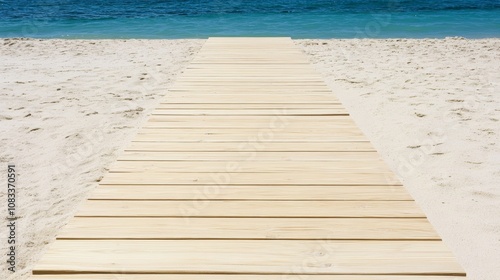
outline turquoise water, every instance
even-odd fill
[[[422,0],[418,1],[408,0],[294,0],[249,0],[245,1],[233,0],[200,1],[190,0],[161,1],[154,0],[0,0],[0,37],[69,38],[204,38],[211,36],[289,36],[296,38],[438,38],[453,36],[472,38],[500,37],[500,0],[440,0]]]

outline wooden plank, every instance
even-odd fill
[[[58,271],[77,272],[144,273],[262,273],[303,274],[397,274],[410,275],[434,274],[463,275],[464,273],[445,245],[439,241],[296,241],[275,240],[271,241],[249,240],[56,240],[49,250],[34,269],[37,273]]]
[[[355,172],[366,173],[391,173],[390,169],[381,161],[377,163],[371,160],[363,161],[347,161],[333,161],[326,163],[321,161],[304,163],[299,161],[254,161],[246,160],[237,162],[219,161],[148,161],[134,160],[130,161],[124,160],[119,160],[111,165],[110,172],[119,173],[141,172],[154,173],[168,172],[179,173],[271,173],[295,173],[300,172],[301,174],[314,173],[351,173]],[[248,157],[250,160],[253,154],[249,154]]]
[[[269,142],[264,145],[247,143],[231,143],[209,142],[205,143],[199,142],[167,142],[163,143],[149,142],[132,142],[129,146],[124,149],[127,151],[162,151],[181,152],[185,151],[196,152],[206,151],[227,152],[240,152],[245,151],[258,152],[308,152],[316,151],[335,152],[345,151],[356,152],[374,152],[374,149],[370,142],[338,142],[324,143],[296,142],[292,143],[286,142]]]
[[[263,46],[259,45],[251,45],[253,44],[246,45],[230,44],[232,45],[224,44],[209,44],[204,47],[202,52],[198,53],[195,57],[195,59],[198,58],[214,59],[232,57],[240,59],[245,59],[249,57],[276,58],[277,57],[300,57],[305,60],[305,57],[300,50],[293,48],[287,47],[286,44],[281,43],[279,44],[275,44],[267,43],[271,46],[278,47],[280,51],[267,51]],[[269,45],[267,49],[268,50],[269,50]]]
[[[165,117],[170,120],[162,121],[153,121],[147,122],[142,129],[157,128],[199,128],[212,129],[216,128],[243,129],[257,129],[278,131],[278,132],[285,129],[290,130],[298,129],[302,127],[307,127],[310,129],[317,129],[315,130],[323,129],[323,131],[351,128],[355,126],[346,122],[331,122],[327,123],[323,122],[316,123],[310,122],[289,122],[286,118],[281,121],[278,117],[274,120],[269,119],[267,122],[253,122],[249,121],[245,122],[238,122],[229,119],[232,117],[222,117],[218,123],[210,120],[206,120],[200,119],[201,120],[183,121],[181,120],[175,121],[176,116],[167,116]],[[155,116],[154,119],[159,120]]]
[[[269,53],[265,53],[261,50],[257,50],[251,51],[247,49],[243,49],[239,51],[234,47],[232,47],[232,51],[230,52],[218,49],[210,50],[208,48],[203,51],[193,58],[193,61],[198,61],[202,60],[205,61],[209,60],[216,61],[224,61],[232,59],[236,62],[244,61],[265,60],[269,60],[281,63],[282,60],[292,60],[294,59],[307,60],[300,51],[291,49],[286,50],[286,49],[281,52]]]
[[[254,51],[254,52],[244,49],[240,52],[235,51],[235,49],[233,46],[231,54],[227,52],[223,53],[223,50],[213,51],[208,50],[208,49],[194,57],[191,64],[201,63],[212,62],[219,64],[222,62],[232,62],[235,64],[242,63],[240,62],[253,64],[257,62],[266,62],[284,64],[292,63],[293,64],[300,64],[303,62],[308,62],[308,59],[296,50],[291,50],[286,53],[271,53],[265,54],[261,51]]]
[[[237,85],[242,88],[250,86],[254,86],[256,84],[262,84],[268,86],[272,86],[283,85],[288,86],[292,85],[309,86],[316,88],[320,87],[327,88],[327,85],[321,84],[317,82],[311,78],[303,77],[288,77],[287,76],[288,80],[282,78],[278,76],[274,77],[266,77],[250,76],[250,74],[245,75],[239,75],[239,77],[235,76],[225,75],[223,76],[229,76],[224,79],[219,78],[222,75],[216,76],[206,76],[198,77],[190,79],[184,79],[180,80],[178,84],[179,86],[204,85],[208,85],[208,86],[228,83],[230,86]],[[282,100],[283,103],[287,103],[286,100]]]
[[[236,140],[240,139],[240,142],[245,142],[252,138],[263,138],[270,142],[279,142],[280,139],[292,140],[298,138],[296,142],[302,142],[299,137],[309,135],[307,138],[321,140],[321,138],[338,137],[355,137],[360,138],[364,136],[361,131],[351,128],[338,128],[331,131],[312,128],[302,130],[291,128],[277,128],[273,129],[261,128],[249,128],[245,130],[237,128],[151,128],[141,130],[138,135],[156,137],[161,140],[166,140],[178,137],[180,143],[183,141],[179,139],[192,139],[199,137],[201,143],[203,139],[222,140]],[[349,140],[341,140],[335,142],[349,142]],[[364,141],[362,140],[356,140],[355,142]]]
[[[229,85],[225,83],[220,83],[211,85],[205,84],[190,84],[176,85],[170,89],[176,91],[205,91],[208,93],[212,91],[217,91],[222,93],[226,93],[246,95],[257,91],[260,93],[264,93],[269,92],[273,93],[279,91],[287,94],[303,94],[304,92],[317,93],[328,93],[332,91],[326,86],[301,86],[297,84],[275,84],[277,85],[269,84],[255,84],[243,86],[236,87],[237,84]],[[262,90],[263,87],[266,87],[266,90]]]
[[[229,66],[225,65],[215,64],[210,68],[214,71],[211,71],[202,65],[198,64],[194,64],[190,65],[183,70],[183,75],[178,79],[186,79],[214,75],[222,73],[232,75],[241,73],[242,75],[237,77],[246,78],[245,74],[254,74],[260,77],[276,77],[281,76],[286,80],[291,76],[287,76],[287,74],[294,76],[301,77],[310,78],[315,78],[317,82],[324,83],[320,76],[318,76],[314,69],[309,65],[296,64],[294,65],[279,65],[278,61],[273,64],[270,64],[271,67],[259,67],[259,65],[248,65],[237,64]],[[230,59],[238,60],[237,56],[234,56]],[[222,78],[226,76],[221,75],[217,76]],[[264,76],[261,74],[269,74],[269,76]],[[272,71],[278,69],[281,71]],[[229,57],[225,58],[229,60]],[[235,70],[232,72],[229,70]],[[254,55],[253,57],[257,59]]]
[[[242,68],[240,69],[219,69],[211,72],[207,72],[206,69],[187,69],[183,72],[184,76],[178,79],[184,81],[207,80],[237,80],[244,81],[263,80],[268,81],[272,80],[286,81],[295,80],[312,81],[320,83],[324,83],[321,78],[316,75],[312,69],[309,71],[304,70],[299,72],[294,69],[290,70],[282,69],[279,72],[270,70],[266,71],[255,69]]]
[[[302,55],[301,51],[289,49],[282,52],[269,53],[265,53],[261,50],[256,50],[252,51],[247,49],[240,49],[239,52],[233,45],[231,53],[220,50],[211,50],[207,49],[193,58],[192,64],[196,64],[198,62],[205,62],[212,61],[218,64],[221,62],[234,62],[234,64],[242,63],[250,63],[266,61],[271,63],[288,64],[286,63],[300,64],[304,61],[308,62],[308,59]]]
[[[156,122],[165,122],[171,124],[181,123],[187,125],[196,124],[200,124],[207,128],[211,126],[224,127],[218,124],[225,123],[229,126],[243,129],[252,127],[259,128],[265,127],[271,129],[277,129],[285,127],[298,128],[322,128],[327,129],[343,127],[350,127],[356,125],[351,119],[346,116],[321,116],[317,117],[307,116],[232,116],[151,116],[146,126],[157,125]]]
[[[233,69],[229,70],[225,70],[221,69],[207,74],[204,69],[200,70],[198,68],[184,71],[185,77],[178,79],[183,82],[204,81],[210,82],[217,81],[224,81],[233,82],[237,81],[243,84],[250,82],[283,82],[287,81],[294,82],[302,81],[309,84],[314,83],[325,83],[315,75],[309,75],[306,73],[297,73],[296,71],[284,73],[274,74],[271,72],[264,72],[256,70],[237,71]],[[193,78],[188,76],[193,75]],[[280,70],[280,72],[286,72],[281,70]]]
[[[150,201],[124,200],[120,201],[114,200],[87,200],[76,216],[80,217],[187,217],[307,217],[328,218],[351,217],[378,218],[384,217],[389,218],[424,218],[425,216],[413,201],[235,201],[203,200],[181,201]]]
[[[149,172],[131,173],[108,173],[101,181],[102,184],[148,184],[152,185],[157,184],[167,185],[171,184],[178,185],[260,185],[365,185],[383,185],[400,184],[396,176],[391,172],[384,173],[380,172],[369,173],[355,172],[300,172],[292,173],[288,172],[274,173],[259,172],[249,173],[227,173],[223,170],[219,173],[224,176],[224,180],[219,179],[219,174],[215,173],[182,173],[167,172],[153,173]]]
[[[267,130],[260,128],[176,128],[160,129],[151,128],[142,130],[138,133],[145,134],[157,134],[180,135],[191,135],[206,134],[213,135],[217,134],[224,135],[253,135],[265,132]],[[269,133],[271,132],[275,134],[286,135],[291,134],[295,135],[312,134],[320,136],[343,135],[362,135],[362,132],[356,127],[337,127],[335,130],[322,128],[288,128],[285,123],[283,127],[269,128]]]
[[[244,64],[236,63],[232,65],[218,64],[217,63],[211,64],[191,64],[186,67],[186,69],[205,69],[208,71],[205,73],[210,73],[210,69],[211,70],[227,69],[225,70],[233,69],[251,69],[265,71],[269,72],[273,70],[279,69],[288,70],[296,70],[298,74],[304,71],[309,70],[314,70],[311,65],[297,64],[281,64],[278,62],[274,63],[271,63],[265,66],[259,65]]]
[[[90,194],[89,199],[96,200],[216,200],[309,200],[313,201],[332,200],[363,200],[398,201],[413,200],[406,190],[402,186],[392,185],[383,185],[377,186],[371,185],[349,186],[342,185],[336,186],[280,186],[258,185],[226,185],[222,186],[216,185],[133,185],[126,184],[120,185],[106,185],[102,184]],[[218,180],[224,180],[224,175],[218,175]]]
[[[219,95],[228,95],[237,96],[239,95],[243,98],[250,98],[251,100],[250,94],[263,95],[274,95],[277,97],[282,97],[293,96],[300,98],[306,96],[316,96],[320,97],[321,96],[328,97],[332,96],[331,90],[326,88],[322,89],[311,89],[303,88],[299,89],[291,88],[283,88],[275,87],[271,88],[267,87],[256,90],[257,89],[245,88],[240,88],[236,90],[231,90],[226,87],[218,86],[216,87],[186,88],[170,88],[169,91],[173,94],[180,94],[184,95],[188,94],[194,97],[200,96]],[[280,103],[284,101],[281,99]],[[261,103],[262,101],[258,102]]]
[[[270,123],[277,120],[285,120],[290,123],[304,124],[304,127],[308,127],[306,125],[317,123],[327,125],[332,123],[335,124],[353,124],[352,118],[348,116],[151,116],[150,121],[191,121],[222,122],[226,121],[241,122],[264,123]]]
[[[272,60],[249,60],[236,62],[232,59],[223,60],[219,59],[215,60],[199,60],[193,59],[192,64],[207,64],[211,65],[215,64],[226,65],[240,64],[247,65],[266,65],[270,64],[289,65],[301,65],[299,64],[307,65],[309,62],[306,60],[300,60],[291,62],[287,62]]]
[[[373,219],[329,218],[248,218],[244,219],[224,218],[191,218],[187,221],[183,218],[84,218],[80,217],[72,220],[62,231],[58,236],[59,239],[233,239],[312,240],[316,239],[327,240],[441,240],[426,218],[402,219]]]
[[[237,87],[238,83],[228,85],[228,84],[223,82],[208,84],[210,83],[193,83],[186,84],[188,83],[178,84],[171,89],[178,90],[199,90],[197,91],[203,90],[208,92],[213,91],[229,92],[233,94],[248,94],[252,92],[258,91],[263,87],[267,87],[265,91],[260,91],[262,93],[269,91],[274,91],[279,90],[287,93],[288,94],[301,94],[305,91],[313,92],[328,92],[329,90],[328,86],[316,85],[306,85],[308,86],[297,84],[281,84],[259,83],[253,83],[248,85],[242,86]],[[233,88],[233,90],[228,90],[228,88]]]
[[[237,141],[248,141],[252,138],[262,138],[268,141],[295,140],[295,142],[300,142],[309,139],[314,139],[323,142],[332,138],[335,139],[342,137],[359,141],[366,139],[361,131],[355,128],[338,128],[330,130],[326,130],[321,128],[299,129],[285,127],[281,128],[249,128],[245,129],[235,128],[152,128],[144,129],[139,132],[140,139],[145,138],[149,139],[172,140],[178,139],[178,141],[189,140],[194,140],[198,139],[198,142],[205,140],[220,141],[228,140]]]
[[[299,65],[306,67],[310,67],[308,59],[302,55],[302,53],[296,50],[283,50],[283,52],[268,53],[266,54],[261,50],[256,50],[252,51],[247,49],[238,48],[233,46],[231,49],[231,53],[225,52],[222,50],[206,50],[200,53],[192,59],[191,64],[195,65],[198,64],[229,64],[228,66],[243,64],[253,65],[261,63],[263,64],[284,65],[290,64]],[[283,46],[275,46],[281,48]]]
[[[250,104],[259,104],[264,101],[257,96],[230,95],[221,93],[214,93],[212,94],[204,92],[196,95],[195,94],[187,96],[185,95],[174,96],[172,92],[164,100],[169,102],[169,104],[181,104],[185,103],[196,104],[237,104],[241,103]],[[304,100],[301,96],[293,95],[275,94],[278,96],[271,96],[266,99],[267,104],[282,104],[285,99],[288,103],[287,104],[341,104],[337,99],[330,98],[327,96],[324,97],[318,96],[308,100]]]
[[[195,104],[200,103],[222,103],[237,104],[241,103],[252,104],[265,102],[269,104],[280,104],[284,102],[284,100],[290,104],[331,104],[333,103],[340,104],[338,100],[332,96],[326,95],[316,95],[310,94],[309,96],[305,96],[294,94],[289,94],[272,92],[265,95],[260,94],[246,95],[237,94],[237,95],[232,94],[204,92],[197,93],[191,92],[187,95],[185,91],[171,91],[164,100],[172,104],[181,103],[191,103]]]
[[[178,134],[180,135],[158,134],[154,134],[140,133],[133,139],[137,142],[221,142],[258,143],[265,145],[265,143],[274,142],[301,142],[305,141],[312,142],[321,142],[325,143],[334,142],[340,142],[355,141],[353,142],[367,141],[367,138],[361,133],[349,136],[350,132],[347,132],[348,135],[337,134],[327,135],[294,134],[283,134],[273,131],[273,129],[264,129],[253,134],[249,133],[236,134],[230,135],[218,133],[220,134],[210,134],[188,135]]]
[[[214,81],[208,78],[212,77],[217,81],[226,81],[230,82],[235,81],[266,81],[289,82],[303,81],[309,83],[325,84],[324,80],[315,73],[314,74],[314,69],[307,68],[295,69],[287,69],[286,67],[271,69],[258,69],[250,67],[236,68],[231,67],[229,68],[216,67],[211,71],[207,71],[207,69],[197,69],[189,68],[184,70],[182,77],[179,77],[178,81]],[[236,58],[228,58],[233,60]]]
[[[307,67],[309,61],[302,56],[295,54],[290,54],[284,55],[274,54],[278,57],[270,57],[255,55],[250,54],[252,53],[247,53],[248,57],[241,57],[241,55],[225,56],[222,55],[216,58],[204,57],[194,57],[190,64],[240,64],[253,65],[263,64],[265,65],[270,64],[289,65],[287,64],[299,65],[303,65]],[[218,55],[214,53],[212,56]]]
[[[239,104],[215,103],[204,103],[200,104],[186,103],[182,104],[162,103],[156,109],[168,109],[172,110],[183,109],[196,109],[211,110],[215,109],[234,110],[259,109],[274,109],[278,110],[295,109],[345,109],[342,105],[333,103],[331,104],[313,104],[281,103],[257,103],[245,104],[247,103]]]
[[[274,280],[297,279],[320,280],[466,280],[466,276],[412,276],[390,275],[305,275],[301,274],[289,275],[255,275],[227,274],[168,274],[67,274],[63,275],[55,274],[50,275],[34,275],[29,279],[38,280],[46,280],[50,279],[59,280],[132,280],[140,279],[145,280],[256,280]]]
[[[326,86],[315,79],[307,78],[299,78],[291,79],[293,78],[284,79],[280,77],[274,78],[267,77],[265,78],[252,78],[233,77],[235,78],[229,77],[222,78],[220,77],[197,77],[190,79],[180,79],[177,84],[180,85],[195,85],[204,84],[209,85],[227,83],[230,85],[232,84],[236,84],[239,86],[244,87],[248,85],[262,84],[271,85],[277,85],[281,84],[290,85],[300,85],[305,86],[307,85],[316,87],[322,87]]]
[[[295,49],[285,48],[280,52],[270,52],[266,53],[262,50],[255,49],[250,51],[248,48],[238,48],[235,46],[231,46],[231,53],[224,50],[213,48],[211,51],[209,45],[202,53],[201,52],[193,58],[193,61],[200,60],[207,61],[205,60],[218,61],[225,61],[230,59],[234,59],[234,62],[247,61],[252,61],[253,59],[262,60],[270,60],[274,62],[279,63],[283,62],[283,60],[295,60],[293,59],[308,60],[300,51]],[[278,47],[283,48],[283,45]],[[294,62],[292,61],[286,61],[289,62]]]
[[[348,113],[344,108],[330,109],[290,109],[286,108],[270,109],[251,109],[245,110],[241,109],[237,110],[221,109],[213,109],[209,110],[197,109],[160,109],[153,111],[152,115],[189,115],[193,116],[202,115],[213,115],[250,116],[274,116],[278,115],[303,116],[325,116],[344,115],[348,115]]]
[[[270,64],[277,65],[285,65],[289,64],[305,67],[312,67],[309,63],[304,63],[309,61],[300,51],[289,49],[283,49],[284,52],[264,53],[265,50],[259,49],[251,50],[239,48],[235,46],[231,46],[231,54],[225,50],[212,50],[206,49],[193,58],[191,65],[196,65],[200,63],[214,62],[211,64],[217,64],[233,61],[233,65],[225,65],[230,67],[234,65],[238,65],[244,63],[255,66],[252,62],[262,62],[266,61]],[[279,48],[284,48],[281,46],[276,46]],[[263,69],[267,69],[264,65]]]
[[[259,65],[245,64],[239,63],[231,65],[221,64],[213,63],[215,64],[191,64],[186,67],[185,71],[187,72],[193,69],[205,70],[203,75],[207,75],[217,73],[220,71],[227,72],[233,69],[236,71],[245,71],[249,72],[251,71],[261,73],[280,74],[284,76],[288,73],[292,73],[297,75],[303,73],[306,75],[314,73],[315,69],[310,66],[312,65],[296,64],[281,64],[278,62],[274,63],[270,63],[266,65]],[[274,70],[280,70],[278,71],[272,71]]]
[[[299,74],[296,70],[290,71],[286,71],[282,69],[278,73],[270,71],[263,71],[248,69],[242,69],[238,70],[234,69],[220,69],[209,73],[204,69],[188,69],[184,72],[184,76],[178,80],[185,82],[192,81],[240,81],[244,82],[253,81],[276,81],[280,82],[285,81],[302,81],[310,83],[324,83],[321,78],[316,75],[311,70],[310,74],[305,71],[300,71]]]
[[[277,46],[278,45],[280,47],[279,51],[265,51],[266,49],[262,45],[252,44],[245,45],[241,44],[230,44],[232,45],[224,44],[208,44],[204,47],[202,52],[198,53],[194,58],[202,58],[207,57],[211,59],[216,59],[220,57],[213,54],[217,54],[221,57],[225,57],[244,56],[243,59],[248,57],[244,55],[253,56],[268,57],[272,58],[278,56],[297,56],[293,54],[300,55],[303,59],[305,57],[300,50],[295,48],[291,48],[285,43],[281,43],[279,44],[271,44]],[[230,53],[224,48],[227,48],[230,47]]]
[[[224,74],[226,71],[219,71],[208,75],[197,75],[196,77],[179,79],[177,85],[186,86],[203,84],[204,85],[210,85],[227,83],[230,85],[237,85],[243,88],[248,86],[252,86],[256,84],[262,84],[274,86],[277,85],[294,85],[318,87],[322,87],[327,88],[327,85],[319,82],[318,78],[310,77],[302,75],[281,75],[279,76],[265,75],[265,73],[260,73],[259,75],[251,73],[242,73],[237,76],[237,73],[229,74]],[[287,100],[283,100],[285,104]]]
[[[125,151],[119,158],[119,160],[157,161],[304,161],[323,161],[327,162],[334,161],[371,161],[375,164],[381,161],[380,156],[375,152],[259,152],[255,153],[246,151],[236,152],[147,152],[149,151],[139,152]],[[163,137],[161,135],[157,137]]]

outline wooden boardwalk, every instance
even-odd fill
[[[306,57],[289,38],[210,38],[167,96],[88,199],[35,267],[33,279],[84,279],[251,280],[307,279],[315,280],[465,280],[465,273],[429,223],[423,213],[385,164],[319,75],[313,70]]]

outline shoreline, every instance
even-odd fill
[[[365,39],[293,40],[308,55],[312,64],[318,70],[387,163],[399,177],[469,275],[468,279],[494,279],[500,272],[495,261],[500,259],[500,189],[496,188],[500,172],[499,122],[500,108],[500,38],[478,39],[450,38],[446,39]],[[27,278],[31,268],[60,229],[73,215],[77,207],[96,186],[106,169],[135,134],[153,108],[165,95],[175,79],[189,63],[205,40],[149,39],[19,39],[0,39],[0,58],[2,62],[0,118],[1,146],[0,159],[2,163],[14,162],[19,170],[19,252],[18,279]],[[0,194],[5,201],[5,190]]]
[[[387,41],[396,40],[415,40],[419,41],[428,40],[437,40],[441,41],[450,40],[465,40],[469,41],[490,40],[499,40],[500,37],[472,37],[456,36],[434,37],[389,37],[385,38],[371,37],[336,38],[315,38],[303,37],[305,38],[286,36],[209,36],[212,37],[224,37],[231,38],[236,37],[264,38],[283,37],[290,38],[294,41],[338,41],[361,40]],[[11,40],[28,41],[32,40],[35,41],[58,41],[56,40],[65,41],[206,41],[209,37],[177,38],[89,38],[77,37],[73,38],[43,37],[0,37],[0,41]]]

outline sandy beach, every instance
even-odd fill
[[[347,40],[297,40],[295,44],[302,49],[391,168],[399,177],[468,274],[468,280],[496,280],[500,274],[500,187],[500,39],[466,40],[458,37],[441,40],[414,39],[384,40],[355,39]],[[87,196],[97,185],[109,166],[134,135],[156,104],[168,96],[168,89],[201,47],[205,40],[64,40],[0,39],[0,145],[0,163],[14,163],[18,170],[18,271],[14,276],[2,269],[1,279],[27,279],[33,266]],[[3,209],[6,194],[4,187],[0,192]],[[1,235],[6,237],[6,227],[1,227]],[[1,249],[8,245],[2,241]]]
[[[23,279],[29,276],[31,267],[41,256],[46,245],[53,241],[58,231],[74,214],[79,203],[83,202],[87,194],[96,187],[99,180],[124,146],[130,141],[151,109],[163,98],[171,84],[201,46],[202,40],[149,41],[131,40],[126,41],[0,40],[0,50],[2,74],[0,78],[1,96],[0,122],[1,144],[0,160],[4,166],[9,162],[17,165],[19,176],[18,190],[19,208],[18,247],[19,273],[10,279]],[[2,269],[1,280],[11,276],[6,270]],[[6,200],[3,188],[1,201],[3,206]],[[2,236],[6,236],[6,227],[2,227]],[[8,244],[2,241],[2,248]],[[4,167],[2,174],[6,176]]]

